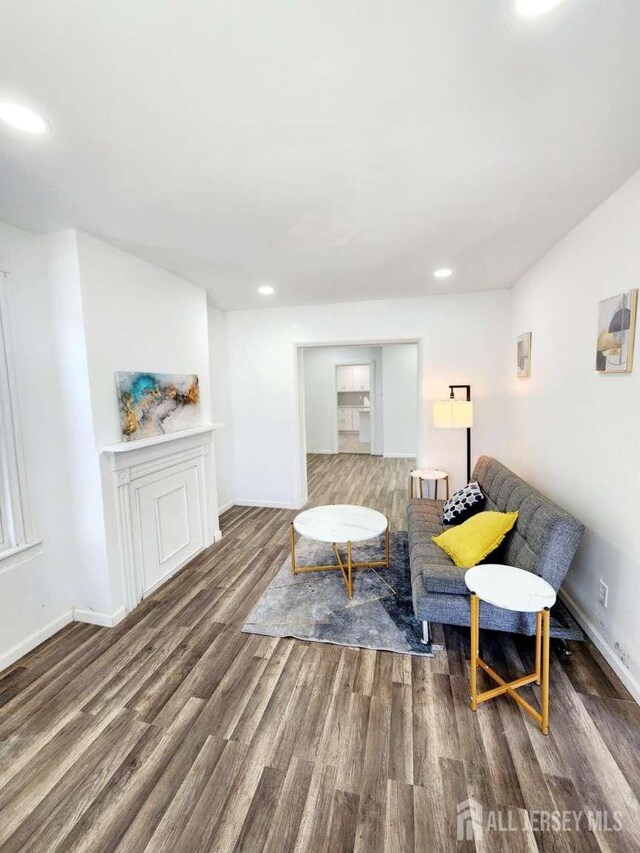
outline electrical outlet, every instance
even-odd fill
[[[608,605],[608,599],[609,589],[606,583],[601,579],[600,580],[598,598],[598,603],[606,609]]]

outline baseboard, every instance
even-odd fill
[[[222,532],[219,530],[214,533],[213,540],[213,544],[220,542],[222,539]]]
[[[414,452],[385,452],[382,454],[384,458],[397,458],[416,459],[418,455]]]
[[[75,621],[107,627],[113,627],[125,617],[127,612],[125,607],[123,606],[111,614],[103,613],[89,609],[73,608],[73,617]]]
[[[568,593],[562,589],[558,595],[563,601],[586,633],[631,694],[636,702],[640,705],[640,684],[620,660],[613,649],[590,619]]]
[[[331,455],[336,455],[336,451],[333,449],[320,449],[312,450],[307,448],[307,454]]]
[[[267,501],[256,499],[238,499],[234,501],[235,505],[249,507],[271,508],[286,509],[299,509],[299,505],[289,502]]]
[[[224,504],[218,507],[218,515],[220,515],[225,512],[229,509],[234,506],[236,502],[233,500],[229,500]]]
[[[0,655],[0,672],[10,666],[43,642],[48,639],[60,630],[73,621],[73,609],[70,609],[42,628],[29,636],[23,640],[18,644]]]

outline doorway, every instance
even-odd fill
[[[418,341],[409,341],[364,345],[299,345],[301,461],[304,467],[302,489],[303,503],[307,496],[307,466],[320,454],[334,456],[331,465],[368,465],[366,458],[373,464],[376,457],[406,458],[410,468],[418,455],[419,385]]]
[[[377,404],[381,374],[382,347],[355,346],[311,347],[303,351],[304,419],[305,441],[307,453],[332,454],[382,455],[382,426]]]

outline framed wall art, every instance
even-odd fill
[[[618,373],[628,373],[632,371],[637,305],[637,288],[622,293],[599,302],[598,313],[598,330],[596,354],[596,372],[605,374]]]
[[[517,340],[517,378],[530,378],[531,372],[531,351],[532,333],[528,332],[519,336]]]

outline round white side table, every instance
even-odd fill
[[[471,622],[471,645],[470,678],[471,708],[475,712],[479,704],[506,693],[537,721],[543,734],[547,735],[549,730],[549,677],[550,609],[556,601],[556,592],[549,583],[539,576],[515,567],[496,564],[484,564],[469,569],[465,574],[465,582],[470,592]],[[511,611],[537,613],[536,634],[535,671],[508,683],[479,657],[480,600]],[[537,711],[517,693],[517,689],[534,682],[541,686],[541,712]],[[477,669],[479,665],[499,686],[479,694],[477,690]]]
[[[390,528],[388,518],[378,511],[365,507],[353,505],[328,505],[309,509],[297,515],[291,524],[290,531],[290,543],[291,569],[293,574],[316,571],[341,570],[348,597],[353,598],[353,580],[352,573],[354,569],[389,567],[390,555]],[[300,566],[296,565],[295,549],[295,532],[305,537],[322,542],[331,543],[337,560],[337,564]],[[352,543],[365,541],[377,537],[385,532],[385,559],[367,562],[353,562],[352,557]],[[341,555],[337,544],[346,544],[346,559]]]
[[[438,498],[438,482],[444,479],[446,488],[446,499],[449,499],[449,480],[447,472],[437,469],[415,469],[410,472],[410,498],[414,499],[416,490],[414,485],[417,480],[418,486],[419,497],[423,499],[423,481],[430,481],[435,483],[434,490],[434,500]]]

